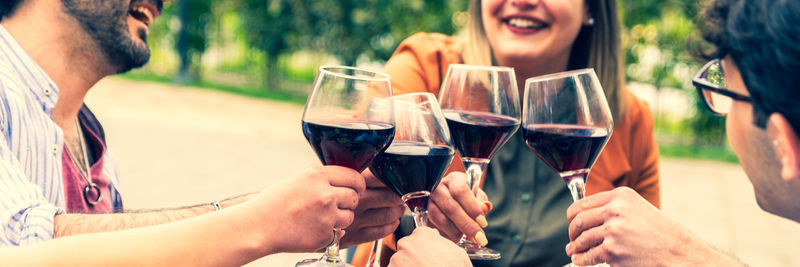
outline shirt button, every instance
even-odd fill
[[[54,144],[52,145],[51,146],[51,150],[53,155],[57,155],[58,151],[58,145]]]
[[[512,237],[512,242],[516,244],[520,243],[522,239],[520,235],[518,234],[514,234]]]
[[[522,193],[520,197],[520,200],[524,203],[525,203],[529,202],[531,198],[531,194],[529,193]]]
[[[51,92],[52,91],[48,88],[46,88],[45,90],[44,88],[44,93],[45,95],[49,95]]]

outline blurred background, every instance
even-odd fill
[[[380,67],[390,56],[398,44],[411,34],[422,31],[455,34],[466,24],[468,0],[406,0],[402,1],[380,0],[294,0],[229,0],[223,1],[201,0],[182,0],[166,4],[162,16],[151,27],[149,42],[152,48],[152,64],[124,76],[140,79],[179,83],[233,92],[245,95],[303,103],[318,66],[324,64],[336,64]],[[726,144],[722,119],[705,111],[691,84],[691,78],[702,64],[687,53],[687,40],[693,39],[694,19],[699,9],[698,0],[668,0],[657,2],[642,0],[628,0],[618,2],[624,29],[623,40],[629,88],[641,98],[649,102],[657,118],[656,128],[662,155],[708,158],[736,162],[735,158]]]
[[[304,103],[318,66],[325,64],[345,64],[379,69],[400,42],[409,35],[421,31],[455,34],[465,25],[467,1],[315,0],[179,0],[166,4],[163,16],[150,27],[151,62],[144,68],[102,81],[91,90],[86,101],[104,124],[109,144],[120,165],[123,195],[127,209],[148,209],[187,206],[260,190],[282,179],[290,178],[320,163],[302,135],[300,124]],[[687,42],[693,39],[694,18],[699,10],[697,1],[681,0],[619,0],[624,30],[624,49],[629,89],[648,102],[656,117],[656,132],[661,151],[660,168],[663,212],[705,240],[755,266],[800,266],[796,243],[800,238],[800,227],[794,222],[763,212],[756,204],[750,184],[727,144],[724,133],[724,120],[707,112],[689,81],[701,64],[687,53]],[[293,266],[295,261],[319,254],[278,254],[263,258],[250,266]]]

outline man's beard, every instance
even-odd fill
[[[128,28],[127,21],[129,6],[122,1],[96,0],[61,0],[67,13],[78,21],[84,30],[92,39],[114,72],[121,73],[143,66],[149,61],[150,51],[148,45],[135,40],[136,37],[130,35]],[[137,33],[142,40],[146,41],[146,32],[142,28]]]

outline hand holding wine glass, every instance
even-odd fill
[[[468,267],[472,265],[465,251],[450,241],[444,238],[434,229],[426,227],[421,227],[415,229],[411,235],[404,237],[397,242],[397,251],[391,258],[389,265],[391,267],[418,266],[459,266]]]
[[[456,242],[460,240],[463,235],[474,236],[482,230],[481,226],[473,220],[477,217],[488,214],[492,206],[483,190],[478,189],[475,195],[469,185],[468,178],[466,174],[462,172],[451,172],[445,176],[432,194],[431,199],[431,204],[429,208],[429,216],[431,224],[439,231],[441,235]]]
[[[390,102],[385,99],[391,95],[391,85],[388,75],[351,67],[340,67],[326,66],[320,68],[315,79],[312,91],[307,101],[302,123],[304,135],[324,165],[335,165],[350,168],[360,173],[369,165],[371,161],[390,144],[394,134],[394,111]],[[338,256],[340,236],[336,236],[321,259],[310,259],[299,262],[296,266],[346,266]]]
[[[523,137],[528,147],[553,170],[558,173],[567,185],[575,202],[585,196],[585,182],[592,167],[611,135],[613,128],[613,119],[602,87],[593,69],[583,69],[536,77],[527,79],[524,95],[523,128]]]
[[[282,180],[278,184],[269,187],[248,201],[251,210],[264,211],[257,213],[258,217],[269,231],[263,232],[263,237],[269,241],[271,253],[288,252],[305,252],[318,250],[331,243],[333,236],[331,229],[347,227],[353,221],[354,213],[359,197],[365,190],[365,183],[362,175],[352,169],[336,166],[318,166],[293,178]]]
[[[394,139],[390,146],[374,160],[370,166],[370,171],[383,182],[397,193],[401,197],[413,214],[416,226],[421,227],[427,225],[427,211],[429,196],[435,189],[443,175],[451,163],[454,153],[450,134],[436,98],[431,93],[415,93],[392,97],[395,110],[396,129]]]
[[[519,127],[520,123],[520,112],[518,91],[514,69],[506,67],[466,65],[460,64],[451,64],[448,68],[439,99],[457,150],[465,166],[469,180],[469,185],[475,195],[479,189],[484,172],[494,154],[512,137]],[[501,253],[472,242],[464,235],[458,244],[467,251],[471,259],[492,260],[500,259]],[[487,241],[484,233],[480,230],[474,238],[484,245]],[[474,219],[485,227],[487,222],[482,214]],[[470,229],[461,229],[464,233]]]
[[[358,201],[358,205],[354,211],[354,220],[352,224],[345,229],[346,233],[341,240],[341,247],[348,247],[371,241],[380,239],[393,233],[400,223],[400,218],[403,214],[405,210],[404,204],[400,197],[390,188],[385,185],[376,177],[367,170],[361,173],[366,181],[366,191],[359,195]]]

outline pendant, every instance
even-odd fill
[[[98,186],[94,183],[90,182],[89,184],[84,187],[83,197],[87,204],[91,206],[93,206],[99,203],[102,199],[102,197],[101,192]],[[89,193],[93,191],[97,192],[96,193],[96,198],[93,200],[90,199]]]

